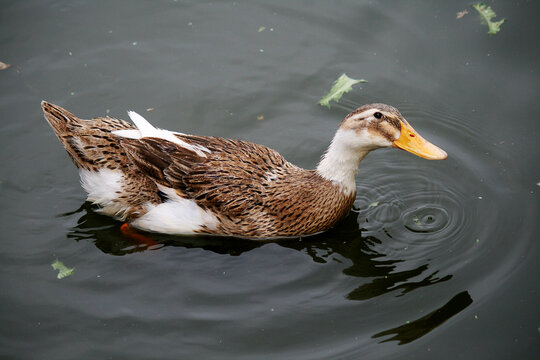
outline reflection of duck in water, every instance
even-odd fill
[[[394,293],[399,297],[418,289],[450,280],[453,275],[440,275],[438,270],[432,270],[429,259],[419,263],[415,261],[409,262],[408,257],[388,255],[378,249],[385,239],[374,236],[363,237],[358,227],[358,214],[352,211],[343,220],[340,225],[324,233],[311,236],[308,241],[298,241],[298,239],[283,239],[276,243],[282,247],[303,253],[319,264],[339,262],[347,265],[343,270],[344,275],[360,279],[360,283],[346,295],[346,299],[362,301],[388,293]],[[164,234],[150,234],[142,240],[131,236],[123,236],[115,221],[94,211],[95,207],[86,202],[79,209],[62,215],[78,217],[77,224],[66,236],[76,241],[84,241],[91,240],[98,249],[105,253],[118,256],[126,255],[167,246],[189,249],[193,248],[206,250],[213,253],[234,256],[251,256],[251,251],[264,246],[269,243],[238,238],[228,242],[226,237],[201,235],[193,236],[172,236]]]
[[[43,101],[42,107],[47,119],[79,170],[83,188],[89,193],[88,200],[100,206],[102,213],[127,221],[134,227],[144,230],[172,234],[187,234],[202,233],[257,238],[287,237],[313,234],[328,230],[347,214],[355,198],[355,175],[360,161],[372,150],[383,147],[397,147],[429,159],[446,159],[445,152],[422,138],[407,122],[395,108],[382,104],[365,105],[349,114],[341,124],[330,146],[315,170],[305,170],[292,165],[271,148],[243,141],[212,137],[188,135],[155,128],[139,115],[133,112],[128,113],[136,126],[121,120],[109,118],[97,118],[90,121],[82,120],[60,107]]]

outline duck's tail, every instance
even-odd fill
[[[127,158],[120,155],[124,152],[119,151],[121,147],[118,137],[110,133],[113,131],[134,129],[134,126],[122,120],[114,119],[108,117],[104,118],[96,118],[92,120],[84,120],[79,118],[70,112],[57,105],[42,101],[41,105],[46,119],[53,129],[55,134],[66,150],[76,166],[81,169],[97,171],[103,168],[115,169],[121,167],[126,164]]]
[[[71,113],[65,109],[53,104],[49,103],[45,101],[41,101],[41,106],[45,116],[45,118],[54,130],[56,135],[60,137],[70,131],[68,130],[72,128],[75,123],[78,127],[81,120]]]

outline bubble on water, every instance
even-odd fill
[[[403,215],[405,228],[412,232],[421,233],[433,233],[444,229],[448,223],[449,217],[446,210],[436,205],[428,205],[413,209],[406,210]]]

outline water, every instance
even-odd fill
[[[2,229],[0,256],[0,356],[11,359],[195,359],[375,359],[538,358],[540,354],[538,235],[540,166],[538,160],[538,61],[539,5],[533,1],[489,2],[500,18],[507,18],[499,35],[489,36],[468,2],[224,2],[185,1],[90,3],[79,1],[2,2],[0,13],[0,60],[13,66],[0,72],[1,143],[0,214]],[[314,237],[266,243],[224,238],[151,235],[158,245],[145,246],[121,235],[118,222],[97,214],[85,199],[74,168],[43,118],[38,104],[43,98],[85,117],[108,115],[124,118],[126,108],[140,112],[159,127],[191,133],[239,138],[271,146],[300,167],[314,167],[344,115],[361,104],[379,101],[396,106],[424,137],[448,151],[448,160],[433,163],[393,149],[374,152],[362,162],[357,179],[358,195],[352,212],[336,229]],[[370,81],[359,85],[329,110],[316,104],[341,73]],[[56,258],[75,269],[72,276],[59,280],[50,265]],[[455,13],[466,9],[470,13],[458,21]]]

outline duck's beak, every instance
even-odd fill
[[[442,160],[447,158],[447,153],[443,150],[424,139],[405,121],[401,121],[401,133],[399,138],[393,142],[393,146],[405,150],[423,158],[431,160]]]

